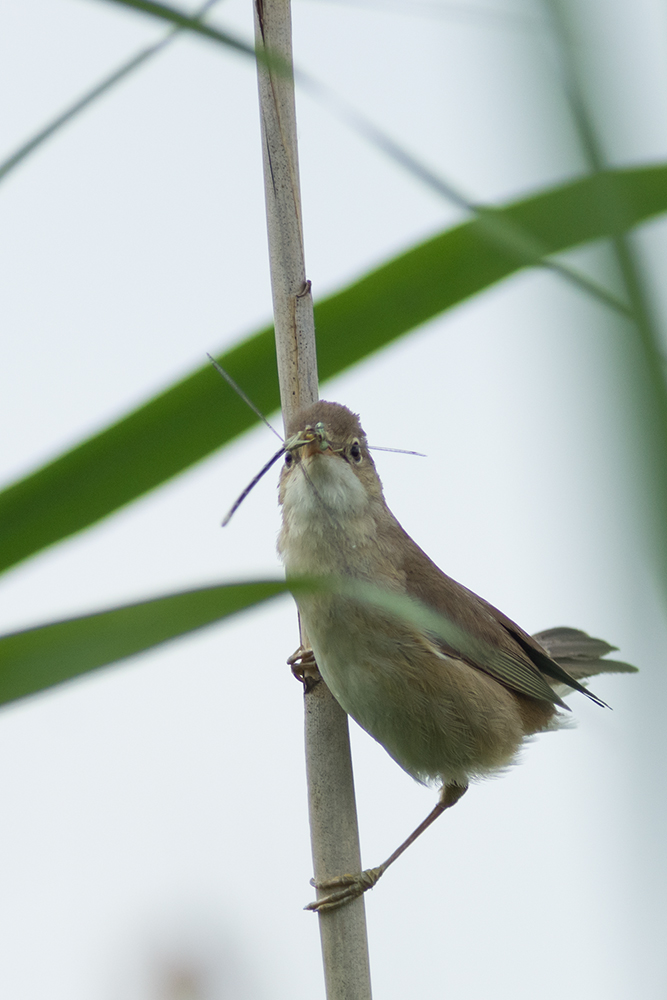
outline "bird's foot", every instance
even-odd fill
[[[300,646],[287,660],[288,665],[291,667],[293,675],[302,683],[307,694],[321,679],[313,651],[311,648]]]
[[[349,874],[333,877],[317,883],[313,878],[310,883],[319,890],[326,892],[316,900],[308,904],[305,909],[321,913],[330,911],[356,899],[369,889],[373,888],[383,873],[384,866],[367,870],[355,875]]]

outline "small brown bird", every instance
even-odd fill
[[[320,401],[299,414],[288,428],[281,482],[282,528],[277,545],[289,576],[323,576],[364,581],[389,592],[413,598],[446,617],[464,641],[451,643],[392,614],[339,592],[298,593],[297,604],[312,649],[295,654],[302,668],[315,660],[322,677],[341,706],[416,780],[441,784],[440,802],[421,825],[380,868],[331,880],[317,888],[330,890],[309,908],[327,910],[363,893],[432,821],[464,794],[471,779],[488,775],[513,763],[526,737],[559,727],[564,719],[561,695],[575,689],[604,705],[579,682],[598,673],[635,671],[629,664],[601,659],[615,647],[571,628],[555,628],[532,637],[491,605],[443,573],[407,534],[390,511],[358,417],[342,405]]]

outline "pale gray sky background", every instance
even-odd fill
[[[427,452],[427,460],[384,454],[377,459],[389,502],[402,524],[444,569],[533,631],[567,623],[608,639],[643,670],[639,676],[597,679],[593,688],[615,711],[571,698],[578,728],[537,739],[511,773],[477,786],[397,864],[366,900],[376,998],[557,1000],[657,1000],[665,995],[664,631],[648,548],[636,526],[635,474],[624,458],[625,383],[613,351],[624,333],[604,309],[550,274],[530,273],[507,281],[324,387],[321,394],[358,410],[372,442]],[[294,609],[285,601],[0,711],[0,995],[15,1000],[160,1000],[177,996],[173,976],[194,970],[203,1000],[298,1000],[323,995],[316,917],[301,908],[312,896],[302,743],[302,696],[284,661],[298,643]],[[8,482],[88,435],[267,321],[270,304],[255,76],[250,62],[203,40],[182,39],[66,128],[0,187],[0,296],[3,331],[0,470]],[[295,59],[480,202],[513,198],[581,172],[542,6],[525,0],[366,4],[295,0]],[[277,575],[275,473],[257,487],[224,532],[220,516],[274,449],[274,439],[261,427],[141,502],[5,575],[0,592],[2,631],[208,582]],[[460,216],[302,94],[298,106],[308,274],[317,298]],[[7,154],[124,58],[165,32],[150,20],[95,0],[7,0],[0,50],[2,148]],[[608,151],[616,164],[667,160],[666,13],[658,0],[585,4],[592,81]],[[364,862],[379,863],[432,807],[435,795],[403,774],[378,745],[352,725]],[[665,226],[645,226],[641,247],[650,255],[656,301],[664,307]],[[225,0],[213,21],[251,37],[250,0]],[[569,258],[604,280],[604,260],[588,249]]]

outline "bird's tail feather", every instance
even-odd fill
[[[609,673],[628,673],[637,672],[637,668],[624,662],[604,659],[607,654],[618,649],[603,640],[591,637],[583,631],[565,627],[558,627],[535,634],[533,637],[560,666],[569,673],[571,677],[578,681],[598,674]]]

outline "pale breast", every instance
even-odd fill
[[[511,764],[522,743],[524,730],[514,697],[504,687],[485,674],[454,658],[443,655],[423,636],[386,618],[383,614],[362,608],[346,599],[322,595],[299,599],[299,608],[322,675],[339,703],[405,770],[418,780],[465,783],[471,778],[485,775]]]

